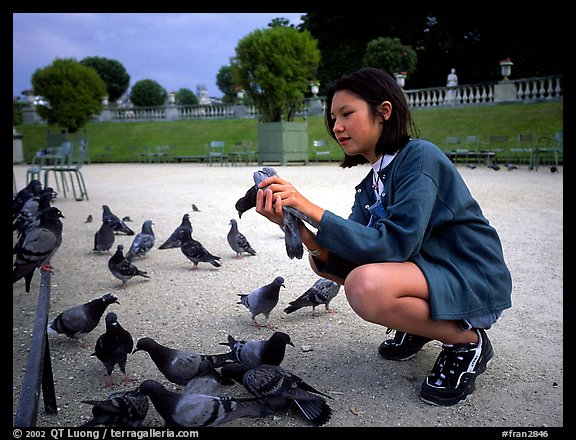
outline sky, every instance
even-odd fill
[[[197,94],[197,85],[206,85],[210,97],[221,97],[222,93],[216,85],[216,75],[221,67],[230,64],[230,58],[234,56],[237,43],[252,31],[267,28],[270,21],[275,18],[286,18],[295,26],[301,23],[300,17],[306,13],[283,12],[263,13],[258,12],[244,13],[13,13],[13,95],[22,98],[22,91],[32,88],[31,79],[34,72],[51,64],[57,58],[72,58],[79,61],[86,57],[101,57],[116,60],[122,64],[130,77],[130,87],[139,80],[150,79],[156,81],[169,92],[185,87]]]

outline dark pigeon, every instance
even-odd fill
[[[109,206],[103,205],[102,219],[103,223],[106,219],[109,219],[111,228],[118,234],[135,235],[135,232],[125,224],[125,222],[118,217],[118,216],[111,212]]]
[[[238,259],[242,258],[242,253],[247,253],[251,255],[256,255],[256,251],[252,248],[250,244],[246,238],[243,234],[239,232],[237,220],[231,219],[229,223],[231,227],[227,235],[227,240],[230,246],[235,253],[236,251],[236,258]]]
[[[16,254],[21,248],[26,236],[26,232],[30,229],[36,227],[40,222],[40,215],[42,211],[51,206],[51,202],[55,196],[55,193],[52,188],[48,187],[43,189],[39,195],[31,198],[26,202],[17,216],[13,223],[13,231],[17,229],[18,239],[17,243],[13,248],[13,254]]]
[[[107,293],[101,297],[79,305],[74,306],[65,310],[56,316],[48,326],[48,333],[65,335],[69,338],[79,340],[85,335],[95,329],[104,313],[109,305],[114,303],[118,304],[118,297],[113,293]]]
[[[131,245],[127,253],[125,258],[130,261],[133,261],[134,258],[146,258],[153,247],[155,243],[155,235],[152,226],[154,223],[150,220],[145,220],[142,225],[141,232],[137,234],[132,241]]]
[[[105,400],[83,400],[80,402],[92,405],[92,414],[94,416],[79,427],[94,427],[99,426],[106,427],[135,428],[141,426],[148,412],[149,406],[149,398],[137,388],[133,390],[112,392]]]
[[[324,304],[326,311],[330,311],[329,304],[332,299],[338,294],[341,286],[337,283],[331,280],[324,278],[319,278],[316,282],[299,297],[288,304],[290,305],[284,309],[284,312],[288,314],[305,307],[312,306],[312,316],[315,316],[315,308],[320,305]]]
[[[62,242],[62,235],[63,225],[60,219],[64,217],[59,209],[55,207],[49,207],[41,212],[39,224],[31,227],[26,230],[24,241],[18,247],[13,265],[13,284],[23,278],[25,279],[25,286],[26,292],[30,292],[31,282],[36,269],[52,271],[51,259],[59,248]]]
[[[247,391],[256,397],[264,397],[269,398],[268,403],[275,406],[277,410],[285,407],[292,403],[296,405],[305,417],[317,426],[321,426],[328,422],[332,414],[332,410],[327,403],[325,398],[333,399],[311,386],[298,376],[282,367],[273,365],[262,365],[251,368],[241,364],[227,364],[222,367],[222,376],[236,381],[244,385]]]
[[[217,267],[221,267],[220,257],[212,254],[198,241],[192,238],[191,233],[185,230],[181,232],[181,244],[180,248],[182,252],[193,264],[191,270],[197,270],[199,262],[205,262]]]
[[[197,427],[220,426],[242,417],[261,417],[271,414],[272,410],[266,405],[266,400],[261,398],[240,398],[213,396],[204,394],[180,393],[168,390],[159,382],[152,380],[146,380],[140,384],[140,390],[149,397],[159,415],[164,419],[165,427]]]
[[[160,372],[165,376],[168,381],[180,385],[186,385],[195,377],[199,374],[222,366],[225,362],[233,359],[233,353],[231,352],[220,354],[208,355],[171,348],[160,344],[150,337],[145,337],[138,340],[133,354],[139,351],[144,351],[148,353]]]
[[[94,245],[93,252],[109,252],[113,245],[115,240],[115,236],[114,232],[110,226],[110,219],[105,219],[99,229],[94,236]]]
[[[108,261],[108,267],[110,271],[114,276],[122,281],[121,288],[124,288],[126,283],[135,276],[140,276],[146,278],[150,278],[146,271],[143,271],[139,269],[132,263],[124,257],[123,250],[123,245],[117,245],[117,250]]]
[[[134,342],[131,333],[122,327],[115,312],[108,312],[105,318],[106,329],[104,333],[98,337],[93,355],[102,362],[107,372],[106,387],[110,387],[113,385],[112,372],[117,364],[124,377],[125,384],[134,382],[126,373],[126,366],[128,354],[132,353],[134,346]]]
[[[283,277],[277,276],[271,283],[258,288],[247,294],[239,294],[240,300],[237,304],[242,304],[250,310],[253,325],[258,326],[262,326],[256,321],[256,316],[260,314],[264,315],[266,322],[266,326],[271,329],[274,328],[269,320],[270,313],[276,306],[278,304],[280,287],[285,287]]]
[[[180,225],[176,228],[168,238],[158,249],[162,249],[179,248],[181,245],[181,232],[185,230],[190,232],[192,235],[193,228],[189,219],[189,214],[185,213],[182,218]]]
[[[32,197],[39,195],[42,189],[42,183],[37,179],[32,179],[23,189],[19,190],[13,200],[13,220],[14,220],[27,200]]]
[[[237,340],[228,334],[228,342],[219,343],[225,345],[232,349],[234,362],[243,364],[249,367],[255,367],[263,364],[280,365],[285,357],[286,345],[294,346],[289,335],[283,332],[274,332],[268,340]]]

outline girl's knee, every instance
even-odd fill
[[[356,313],[364,318],[369,315],[376,302],[375,299],[379,298],[379,302],[385,301],[385,293],[379,281],[374,275],[373,271],[366,266],[360,266],[352,271],[345,280],[344,289],[346,295],[349,303]]]

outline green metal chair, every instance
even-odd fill
[[[69,180],[75,200],[80,201],[84,199],[89,200],[87,191],[82,171],[82,167],[88,160],[88,141],[85,139],[81,139],[79,143],[78,154],[74,163],[58,165],[52,167],[48,170],[45,171],[45,180],[47,183],[47,173],[52,172],[61,178],[64,197],[66,197],[67,177]],[[79,188],[77,193],[76,186]]]

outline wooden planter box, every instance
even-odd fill
[[[309,160],[308,143],[308,127],[307,122],[271,122],[258,124],[258,158],[259,164],[270,162],[278,163],[282,166],[286,165],[290,162],[302,162],[307,165]]]

